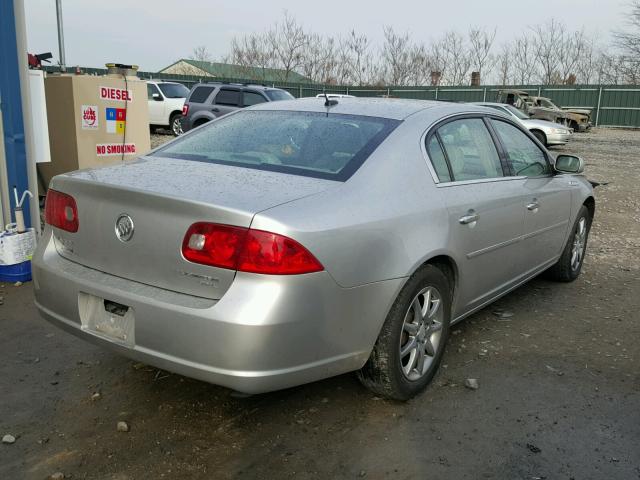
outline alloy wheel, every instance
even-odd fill
[[[571,267],[573,271],[576,271],[579,267],[583,258],[586,243],[587,231],[587,225],[586,218],[582,217],[578,222],[574,233],[574,237],[571,254]]]
[[[181,117],[177,116],[173,119],[171,126],[172,133],[176,136],[183,134],[183,132],[181,124]]]
[[[399,346],[401,367],[404,376],[411,381],[417,381],[425,375],[433,361],[439,348],[443,324],[444,309],[442,305],[442,297],[435,287],[429,286],[421,290],[413,299],[405,315]]]

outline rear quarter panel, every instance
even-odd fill
[[[419,115],[409,120],[405,120],[378,148],[349,180],[328,191],[275,207],[257,214],[253,220],[251,227],[282,233],[299,241],[313,253],[340,286],[349,287],[390,279],[409,276],[426,260],[436,255],[445,254],[455,257],[455,253],[447,251],[448,224],[446,208],[439,196],[420,147],[421,135],[429,124]]]

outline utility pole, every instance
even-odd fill
[[[62,4],[61,0],[56,0],[57,26],[58,39],[59,49],[59,60],[61,71],[65,72],[66,70],[65,51],[64,40],[63,26],[62,9]]]

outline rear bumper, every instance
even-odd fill
[[[51,239],[51,232],[48,228],[33,259],[33,268],[36,305],[43,317],[71,333],[136,360],[177,373],[247,393],[258,393],[290,387],[358,369],[366,362],[388,310],[404,280],[396,279],[347,289],[339,287],[327,272],[293,276],[264,276],[239,273],[224,297],[217,301],[182,294],[134,282],[85,267],[59,256]],[[81,292],[129,306],[134,312],[135,344],[127,345],[91,331],[78,305]]]

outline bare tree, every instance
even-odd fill
[[[205,45],[200,45],[193,48],[192,53],[190,57],[191,60],[211,62],[212,60],[212,56]]]
[[[430,57],[432,64],[430,75],[433,71],[437,78],[443,78],[448,73],[449,61],[444,45],[444,41],[442,38],[441,40],[431,43],[429,50],[430,52]]]
[[[631,10],[627,17],[627,29],[614,31],[614,45],[620,50],[620,57],[618,63],[618,67],[624,77],[626,82],[636,84],[640,83],[640,0],[634,0],[631,5]]]
[[[467,49],[462,35],[454,31],[450,31],[444,35],[441,45],[444,55],[446,56],[447,70],[442,72],[446,82],[452,85],[465,85],[472,62],[468,49]]]
[[[488,31],[482,28],[476,27],[471,27],[468,34],[470,45],[470,49],[469,53],[471,61],[471,66],[473,70],[479,72],[481,80],[483,74],[488,74],[494,65],[494,60],[491,54],[491,50],[494,42],[497,30],[494,27],[493,31]]]
[[[577,61],[575,69],[575,73],[580,84],[589,84],[597,79],[597,65],[598,55],[597,38],[593,36],[590,38],[585,38],[584,44]]]
[[[305,32],[302,26],[289,13],[285,11],[283,20],[266,33],[266,40],[268,45],[272,50],[277,64],[283,71],[281,81],[288,81],[291,74],[302,65],[304,52],[309,43],[309,37]]]
[[[564,32],[560,38],[559,48],[557,53],[559,77],[563,83],[569,83],[568,80],[572,75],[576,78],[577,69],[581,58],[585,53],[585,51],[588,47],[588,41],[583,30],[572,32]]]
[[[364,34],[357,34],[353,29],[346,38],[342,41],[340,50],[342,54],[340,62],[341,78],[344,78],[357,85],[365,85],[374,81],[374,76],[375,67],[370,48],[370,41]]]
[[[498,70],[498,83],[503,86],[507,85],[510,81],[513,68],[513,53],[511,45],[507,43],[502,44],[500,52],[495,58],[496,65]]]
[[[434,61],[427,47],[423,44],[417,45],[418,44],[412,46],[409,54],[409,74],[408,83],[412,85],[422,85],[429,84],[431,80],[431,73],[436,70]]]
[[[618,30],[614,32],[615,44],[618,47],[628,56],[640,59],[640,0],[634,0],[631,5],[631,11],[627,17],[627,24],[628,28],[624,30]]]
[[[356,83],[353,79],[352,72],[350,50],[348,44],[348,40],[341,38],[338,42],[335,49],[334,66],[332,76],[338,85],[352,84]],[[358,84],[362,86],[362,83]]]
[[[521,37],[516,39],[511,50],[513,55],[513,81],[518,84],[522,85],[529,84],[532,82],[536,69],[536,61],[534,41],[530,34],[526,32]]]
[[[260,76],[257,80],[266,80],[267,69],[271,68],[275,62],[275,58],[272,50],[268,48],[267,41],[265,34],[257,33],[238,38],[233,38],[231,42],[231,51],[229,57],[225,60],[229,63],[236,65],[237,71],[235,75],[239,77],[254,75],[258,72]]]
[[[408,33],[400,34],[396,33],[391,26],[384,26],[384,43],[381,52],[383,67],[385,74],[385,78],[391,85],[406,85],[410,75],[411,65],[411,59],[410,55],[411,45],[410,35]]]
[[[543,84],[552,84],[558,78],[559,56],[559,52],[565,32],[565,28],[563,24],[553,19],[547,23],[538,25],[531,28],[533,35],[535,52],[537,61],[540,68],[540,79]]]
[[[465,36],[453,30],[436,39],[425,43],[415,42],[408,33],[398,33],[390,26],[384,26],[384,40],[378,50],[365,35],[352,31],[338,39],[305,30],[289,13],[285,12],[283,19],[263,32],[258,32],[234,38],[226,61],[239,66],[237,76],[256,75],[256,71],[266,73],[267,68],[282,70],[280,81],[289,81],[292,72],[297,71],[315,82],[360,85],[423,85],[431,83],[433,77],[442,85],[463,85],[468,83],[470,71],[480,72],[483,82],[490,78],[500,84],[516,83],[523,85],[539,81],[545,84],[575,82],[586,83],[597,81],[638,82],[640,76],[640,0],[634,0],[628,29],[615,33],[618,54],[606,51],[582,30],[569,31],[563,24],[555,20],[532,26],[517,38],[501,46],[498,52],[493,48],[497,30],[471,26]],[[205,47],[197,47],[191,57],[195,59],[210,60],[211,56]]]
[[[301,72],[304,76],[315,82],[324,83],[332,83],[336,82],[334,74],[336,63],[336,44],[334,39],[330,37],[323,37],[317,34],[310,34],[308,37],[308,43],[302,54]]]

